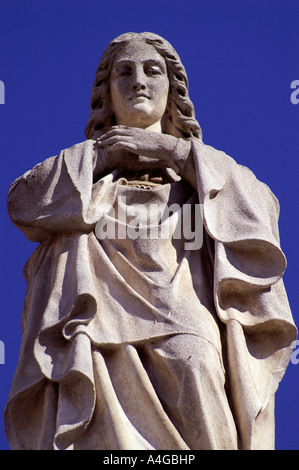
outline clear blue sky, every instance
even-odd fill
[[[291,82],[299,79],[299,2],[295,0],[189,0],[184,2],[173,0],[127,1],[73,0],[0,0],[0,79],[5,85],[5,104],[0,106],[1,198],[1,304],[0,340],[5,343],[5,364],[0,365],[0,449],[9,449],[1,417],[17,362],[21,338],[20,319],[26,285],[22,275],[22,268],[36,245],[27,241],[8,219],[6,207],[6,193],[11,182],[39,162],[84,139],[84,130],[89,114],[90,93],[96,69],[103,50],[114,37],[124,32],[152,31],[168,39],[179,53],[188,73],[191,97],[195,106],[197,118],[203,129],[204,142],[226,152],[240,163],[250,168],[258,178],[268,184],[279,200],[281,206],[280,229],[282,246],[288,260],[285,284],[295,320],[299,325],[298,270],[299,265],[297,243],[299,237],[298,208],[299,106],[291,103]],[[290,364],[277,394],[276,405],[276,449],[299,449],[299,365]]]

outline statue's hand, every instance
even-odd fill
[[[112,164],[118,162],[118,166],[125,167],[131,169],[156,168],[172,168],[178,173],[179,168],[171,155],[177,144],[179,139],[170,135],[150,131],[139,128],[123,126],[114,126],[107,132],[100,137],[97,142],[100,149],[105,149]]]

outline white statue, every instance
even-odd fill
[[[278,202],[266,185],[258,181],[250,170],[238,164],[226,154],[204,144],[188,93],[186,73],[177,54],[168,42],[153,33],[126,33],[111,42],[102,56],[93,86],[90,117],[86,130],[86,140],[41,163],[14,182],[9,191],[8,206],[11,219],[29,240],[41,242],[23,270],[28,284],[22,318],[23,338],[19,360],[5,412],[6,432],[12,449],[158,449],[274,449],[274,396],[290,359],[291,345],[297,335],[282,281],[286,260],[280,248],[277,224],[279,209]]]

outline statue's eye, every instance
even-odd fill
[[[126,68],[122,68],[118,70],[118,76],[120,77],[129,76],[131,73],[131,69],[128,67],[124,67]]]
[[[112,76],[117,77],[124,77],[129,75],[132,73],[132,69],[129,64],[117,64],[113,70],[112,71]]]
[[[154,65],[155,64],[151,65],[147,65],[145,68],[145,73],[148,75],[161,75],[162,73],[162,71],[159,65]]]

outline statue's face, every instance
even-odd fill
[[[164,58],[159,54],[153,46],[140,41],[135,41],[130,43],[117,55],[111,72],[110,87],[112,106],[113,111],[115,115],[117,124],[135,127],[146,128],[160,122],[166,110],[169,88],[169,83],[166,65]]]

